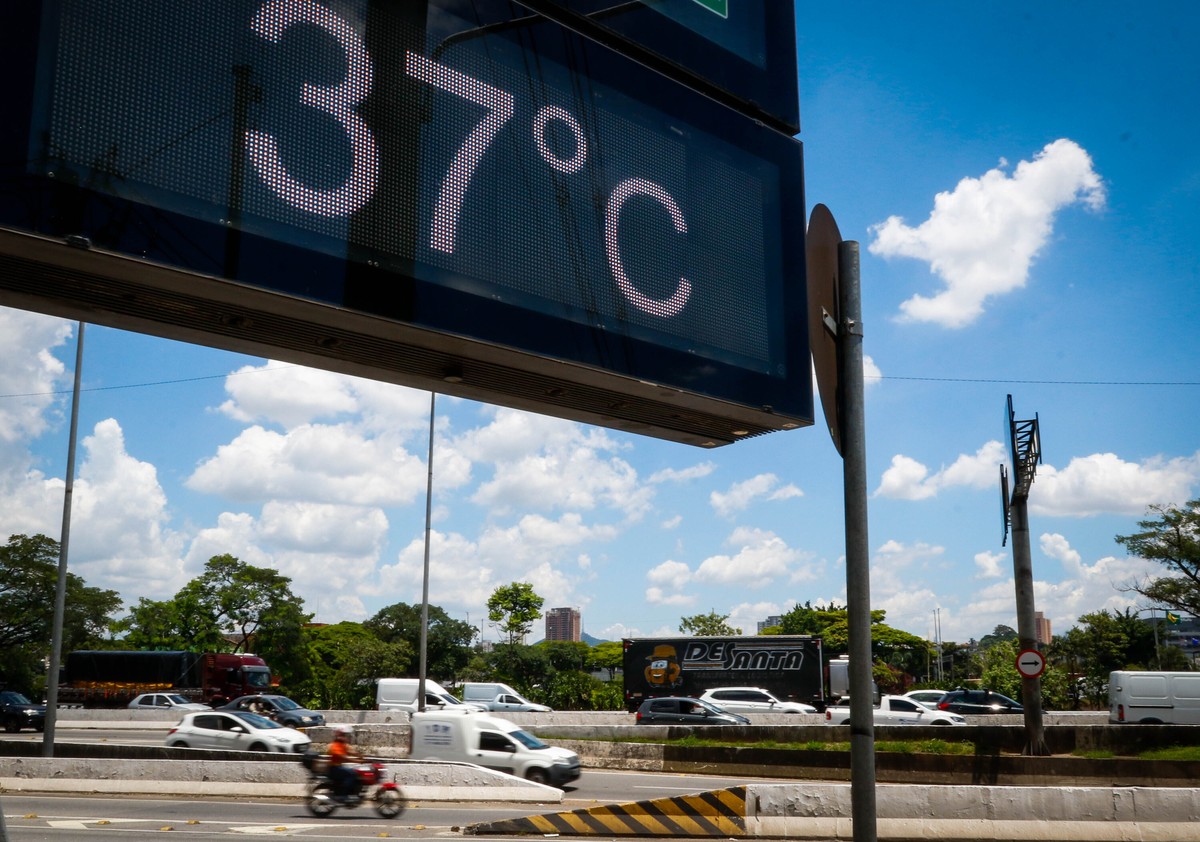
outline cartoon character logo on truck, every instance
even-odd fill
[[[675,647],[671,645],[660,645],[655,647],[654,651],[646,657],[648,663],[643,673],[648,684],[657,688],[672,688],[681,684],[681,669]]]

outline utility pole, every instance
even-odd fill
[[[72,505],[84,340],[84,322],[79,321],[73,391],[65,481],[64,501],[60,539],[60,552],[53,612],[51,649],[48,660],[47,689],[47,705],[41,753],[43,757],[53,757],[57,713],[57,705],[65,606],[65,594],[67,582],[69,542]]]
[[[1006,499],[1007,479],[1002,466],[1001,477],[1006,531],[1011,518],[1018,632],[1018,644],[1021,651],[1037,649],[1034,590],[1027,505],[1029,491],[1035,477],[1037,465],[1041,460],[1039,419],[1016,421],[1009,394],[1007,408],[1009,450],[1014,470],[1011,503]],[[1050,753],[1045,741],[1041,703],[1040,675],[1032,678],[1021,674],[1022,701],[1026,734],[1025,755],[1044,756]]]

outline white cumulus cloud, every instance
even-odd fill
[[[985,301],[1025,286],[1032,264],[1050,238],[1056,213],[1079,202],[1092,210],[1104,207],[1105,189],[1088,152],[1070,139],[1059,139],[1045,146],[1032,160],[1019,162],[1011,176],[998,166],[978,178],[963,178],[953,191],[937,194],[930,217],[914,229],[896,215],[873,227],[874,238],[868,250],[885,258],[908,257],[928,262],[932,273],[944,283],[944,289],[933,296],[914,295],[901,305],[902,320],[934,323],[950,328],[964,328],[983,314]]]
[[[999,475],[998,466],[1006,459],[1004,445],[994,440],[986,443],[973,454],[960,454],[954,462],[931,475],[927,467],[914,459],[900,454],[893,457],[891,465],[884,473],[874,495],[896,499],[918,500],[934,497],[943,489],[951,487],[987,488],[997,484]]]
[[[710,495],[710,504],[720,515],[727,516],[746,509],[757,500],[762,499],[773,501],[782,500],[803,496],[803,492],[797,487],[791,484],[784,484],[774,473],[765,473],[734,484],[725,492],[712,491]]]
[[[1039,466],[1029,499],[1030,512],[1034,514],[1084,517],[1105,514],[1143,515],[1151,504],[1181,504],[1189,500],[1200,479],[1200,451],[1190,456],[1167,459],[1157,457],[1138,463],[1127,462],[1111,452],[1073,458],[1061,471],[1050,464]]]
[[[713,584],[735,584],[753,589],[765,587],[771,584],[777,579],[790,576],[795,568],[806,557],[802,552],[788,546],[782,538],[770,531],[738,527],[725,542],[736,550],[731,554],[713,555],[704,560],[695,571],[694,578],[698,581]]]

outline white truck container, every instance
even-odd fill
[[[1109,721],[1115,723],[1169,724],[1200,724],[1200,672],[1115,671],[1110,673],[1108,685],[1110,714]]]
[[[463,698],[465,702],[480,705],[493,712],[550,712],[551,708],[528,700],[508,685],[502,683],[466,682],[463,686]]]
[[[411,758],[417,760],[443,760],[465,762],[524,778],[531,781],[560,787],[580,777],[580,760],[577,754],[566,749],[550,746],[510,721],[480,713],[457,715],[443,711],[427,711],[413,714],[411,718]]]
[[[381,711],[404,711],[410,713],[418,711],[418,678],[380,678],[377,685],[377,709]],[[426,710],[458,709],[462,711],[483,711],[484,706],[464,703],[451,694],[435,681],[426,679],[425,684],[425,706]]]

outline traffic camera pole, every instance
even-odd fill
[[[838,245],[839,321],[837,334],[840,435],[843,455],[846,557],[851,746],[851,788],[852,832],[854,842],[873,842],[877,840],[871,634],[864,397],[859,245],[857,241],[843,241]]]
[[[1010,517],[1012,526],[1014,578],[1019,650],[1023,653],[1037,650],[1036,618],[1027,503],[1031,486],[1036,476],[1036,469],[1041,460],[1040,419],[1017,421],[1013,409],[1012,396],[1008,394],[1006,416],[1008,423],[1009,448],[1013,466],[1014,485],[1010,502],[1007,498],[1007,488],[1002,467],[1001,478],[1006,535]],[[1023,713],[1026,738],[1023,754],[1029,756],[1043,756],[1050,754],[1045,741],[1042,717],[1040,670],[1034,676],[1021,669],[1019,654],[1017,668],[1021,675]]]
[[[1011,508],[1013,541],[1014,578],[1017,613],[1018,647],[1020,651],[1037,650],[1034,590],[1031,556],[1030,532],[1027,509],[1027,495],[1018,494],[1013,497]],[[1051,754],[1045,741],[1041,699],[1041,678],[1021,676],[1024,725],[1027,739],[1022,753],[1027,756],[1043,756]]]

